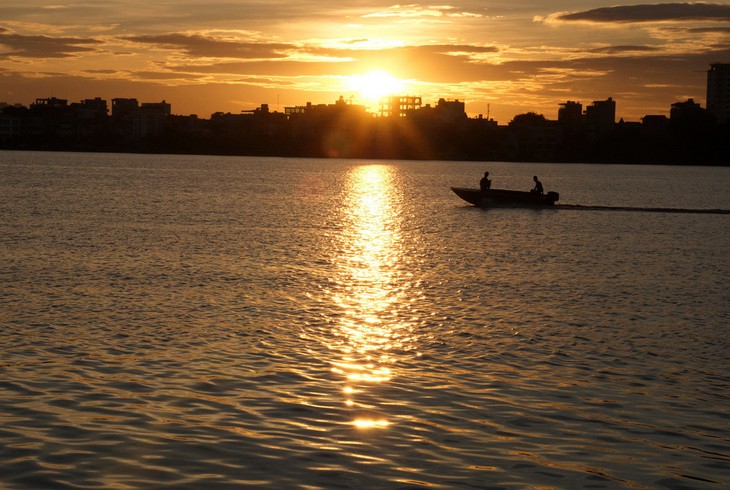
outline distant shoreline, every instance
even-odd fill
[[[465,162],[481,162],[488,163],[492,162],[513,163],[543,163],[589,165],[630,165],[667,166],[730,167],[730,161],[723,162],[713,161],[699,161],[695,162],[683,161],[660,161],[652,160],[648,161],[628,160],[621,161],[577,160],[537,160],[496,158],[492,159],[448,158],[409,158],[387,157],[347,156],[327,156],[270,154],[258,153],[254,154],[242,153],[203,152],[153,151],[98,149],[39,148],[17,148],[0,146],[0,152],[20,152],[75,153],[82,154],[86,153],[107,154],[158,155],[244,157],[307,159],[339,160],[388,160],[411,161],[442,161]]]
[[[519,114],[506,126],[488,118],[467,118],[463,102],[440,100],[436,106],[421,106],[420,98],[407,98],[405,106],[399,98],[389,114],[376,117],[360,106],[350,104],[341,98],[333,104],[289,108],[288,113],[272,112],[267,105],[240,114],[216,113],[210,119],[173,115],[167,102],[139,104],[136,99],[113,99],[111,115],[106,101],[99,98],[70,104],[64,99],[39,99],[29,107],[5,107],[0,112],[0,149],[162,154],[253,156],[461,161],[483,161],[572,163],[701,165],[730,166],[730,122],[721,122],[692,100],[673,104],[670,117],[646,116],[640,124],[615,120],[615,102],[610,97],[604,101],[596,101],[583,112],[581,104],[572,102],[563,103],[557,121],[535,113]]]

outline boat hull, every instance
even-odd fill
[[[479,207],[537,207],[552,206],[559,198],[559,194],[555,192],[549,192],[546,194],[538,194],[530,192],[496,189],[491,189],[483,192],[479,189],[451,187],[452,191],[465,201]]]

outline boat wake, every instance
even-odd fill
[[[552,207],[556,209],[573,210],[623,211],[644,212],[671,213],[706,214],[730,214],[730,210],[726,209],[699,209],[677,208],[634,207],[614,206],[593,206],[583,205],[557,204]]]

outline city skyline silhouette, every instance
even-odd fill
[[[638,4],[626,1],[578,7],[569,2],[473,2],[459,0],[438,6],[380,3],[366,5],[324,1],[304,8],[291,2],[243,3],[190,1],[182,4],[175,1],[153,6],[134,0],[121,6],[113,2],[95,6],[31,3],[0,8],[0,71],[0,101],[28,105],[38,97],[62,97],[73,101],[96,95],[108,100],[118,97],[171,102],[177,113],[206,116],[217,111],[232,112],[265,104],[275,110],[309,101],[316,105],[330,103],[342,95],[372,109],[381,95],[408,94],[433,102],[441,98],[466,100],[469,117],[485,114],[503,122],[530,110],[550,116],[557,101],[574,100],[586,102],[611,96],[626,110],[619,115],[627,121],[638,121],[642,115],[665,112],[669,104],[693,98],[704,107],[705,73],[709,64],[730,61],[729,25],[730,5],[713,3]]]
[[[587,104],[570,100],[558,104],[558,118],[554,120],[532,111],[516,115],[506,126],[489,117],[468,118],[463,101],[440,98],[436,104],[424,104],[419,96],[391,96],[382,98],[378,115],[368,112],[365,106],[350,103],[342,96],[333,104],[314,104],[286,107],[284,112],[272,111],[267,104],[237,114],[216,112],[208,119],[174,114],[169,102],[140,102],[134,98],[113,98],[110,111],[108,101],[98,97],[70,103],[60,98],[38,98],[30,107],[10,105],[0,108],[0,149],[174,153],[356,158],[386,158],[426,160],[480,160],[621,163],[652,163],[726,165],[729,150],[726,82],[729,65],[715,65],[708,73],[708,91],[716,98],[713,112],[691,99],[671,104],[669,115],[645,115],[639,123],[616,120],[616,102],[612,97]],[[712,84],[719,74],[723,76],[720,92]]]

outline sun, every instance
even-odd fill
[[[400,93],[407,86],[405,81],[394,77],[387,71],[378,69],[369,71],[363,74],[354,75],[349,78],[348,83],[349,90],[354,92],[359,93],[360,97],[371,102],[379,101],[383,97]]]

